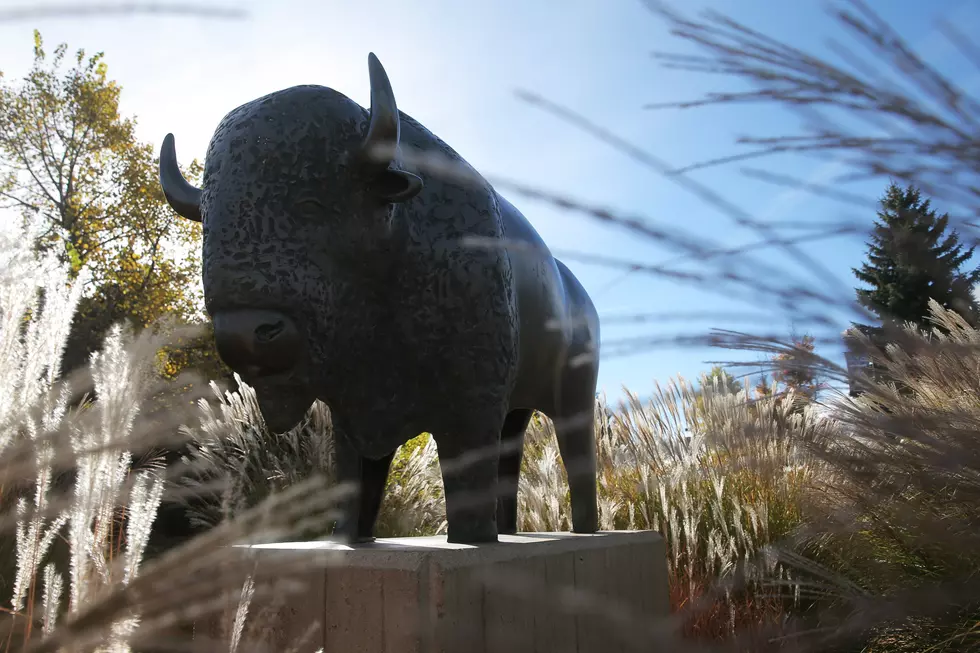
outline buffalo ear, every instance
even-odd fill
[[[409,172],[391,169],[385,169],[374,182],[372,190],[380,197],[391,203],[404,202],[416,196],[423,189],[423,182],[421,178]]]

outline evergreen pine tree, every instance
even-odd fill
[[[980,314],[972,292],[973,286],[980,281],[980,268],[964,272],[960,268],[973,254],[974,248],[964,249],[954,229],[947,234],[948,214],[939,215],[931,208],[929,199],[923,199],[918,189],[912,186],[903,189],[892,182],[882,200],[871,240],[868,244],[868,259],[860,269],[852,269],[856,277],[871,288],[855,290],[859,303],[879,317],[883,323],[901,324],[908,322],[928,328],[928,302],[931,297],[947,308],[955,311],[975,325]]]

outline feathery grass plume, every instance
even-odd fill
[[[376,527],[376,532],[380,537],[417,536],[445,534],[447,527],[445,499],[437,446],[430,434],[423,434],[401,446],[396,453],[386,487],[384,500]]]
[[[980,395],[980,349],[980,334],[955,313],[932,301],[930,306],[933,329],[929,333],[907,325],[904,339],[871,353],[887,380],[875,384],[857,400],[841,401],[838,416],[859,438],[816,450],[834,473],[826,476],[823,508],[815,527],[825,527],[838,538],[814,538],[813,545],[844,578],[860,584],[879,598],[860,604],[843,625],[850,631],[871,627],[893,640],[924,648],[948,640],[946,647],[980,647],[980,633],[975,625],[980,614],[980,439],[980,414],[976,398]]]
[[[85,278],[84,270],[71,284],[66,269],[52,256],[37,258],[30,231],[20,234],[0,233],[0,351],[4,357],[0,406],[0,479],[0,530],[14,529],[12,557],[11,610],[4,610],[0,648],[7,650],[36,639],[39,634],[52,637],[117,589],[135,582],[164,488],[164,478],[152,470],[137,471],[133,466],[133,451],[174,443],[177,414],[167,405],[168,415],[143,411],[173,393],[154,376],[154,365],[161,341],[150,329],[134,339],[117,327],[110,332],[101,351],[93,356],[90,370],[67,379],[60,378],[60,363],[72,318]],[[100,650],[123,651],[139,624],[139,613],[129,604],[121,604],[110,620],[100,623],[102,637],[92,645]],[[68,551],[61,557],[51,546],[66,538]],[[87,383],[96,397],[75,401]],[[72,476],[75,484],[70,496],[58,496]],[[68,411],[70,401],[79,407]]]
[[[63,589],[63,581],[61,575],[57,573],[55,566],[49,562],[44,569],[44,574],[43,615],[42,630],[45,635],[50,634],[53,630],[57,621],[58,614],[61,602],[61,597]]]
[[[647,404],[629,392],[627,404],[613,417],[610,447],[617,451],[615,466],[603,470],[603,489],[617,493],[622,506],[618,524],[660,530],[667,542],[672,601],[675,609],[686,616],[685,631],[696,637],[723,637],[743,626],[758,627],[777,618],[791,606],[760,584],[769,574],[786,572],[766,553],[767,547],[795,529],[803,519],[799,506],[813,463],[801,445],[818,428],[811,410],[796,412],[790,398],[775,396],[751,400],[746,386],[737,392],[715,379],[703,379],[699,388],[680,378],[660,386]],[[741,582],[751,584],[750,591],[711,598],[715,579],[729,580],[739,573],[748,577]]]
[[[237,653],[238,648],[244,629],[249,607],[251,603],[254,592],[254,577],[250,574],[245,580],[242,587],[242,595],[238,606],[236,612],[231,635],[229,647],[229,653]]]
[[[125,477],[132,461],[132,453],[105,446],[128,437],[139,406],[142,370],[135,370],[124,347],[122,330],[117,326],[107,336],[103,350],[92,356],[93,377],[98,398],[95,407],[101,417],[98,429],[73,429],[72,446],[78,461],[74,496],[75,500],[70,516],[69,541],[71,546],[70,611],[75,612],[99,586],[95,578],[106,584],[111,584],[106,549]]]
[[[875,379],[864,378],[860,397],[839,396],[826,402],[819,420],[820,436],[801,439],[814,470],[799,504],[803,519],[799,528],[772,550],[780,560],[808,580],[800,583],[815,609],[813,616],[795,612],[786,629],[807,631],[796,639],[802,650],[825,650],[829,647],[868,642],[874,651],[923,650],[968,650],[980,646],[980,633],[975,626],[980,615],[980,458],[980,415],[976,398],[980,393],[980,333],[954,312],[930,303],[932,330],[927,332],[908,324],[902,333],[889,331],[889,342],[882,347],[865,338],[861,344],[879,371]],[[783,349],[784,344],[729,332],[727,347],[773,352]],[[816,356],[808,363],[827,377],[846,377],[846,372],[832,362]]]
[[[316,475],[333,479],[333,449],[329,410],[322,402],[315,402],[302,423],[284,434],[271,434],[266,426],[253,389],[236,374],[237,391],[223,390],[213,381],[210,386],[216,402],[198,400],[197,426],[181,425],[181,431],[193,447],[186,460],[190,473],[181,482],[192,490],[218,481],[222,488],[219,496],[209,495],[207,499],[188,506],[189,517],[199,526],[211,527],[230,517],[256,505],[274,492]]]
[[[136,577],[163,492],[164,479],[151,471],[132,474],[132,453],[122,447],[126,444],[144,445],[132,431],[152,377],[155,348],[150,337],[131,339],[117,326],[108,334],[103,349],[92,357],[92,378],[98,399],[84,408],[90,420],[65,420],[65,410],[58,411],[59,424],[52,419],[47,425],[49,431],[62,430],[69,434],[71,451],[75,458],[73,500],[42,533],[49,486],[50,456],[37,464],[38,474],[33,512],[28,515],[25,500],[17,506],[26,519],[17,524],[17,574],[13,607],[27,616],[24,637],[30,640],[33,598],[25,602],[26,589],[36,583],[37,570],[53,540],[65,524],[69,550],[67,619],[71,619],[112,586],[130,584]],[[47,634],[57,628],[63,573],[50,564],[45,568],[42,629]],[[137,614],[131,611],[112,624],[105,645],[112,651],[127,650],[127,641],[140,622]],[[37,451],[51,453],[51,446],[32,437]],[[118,528],[124,505],[125,529]]]
[[[60,364],[72,319],[86,279],[84,268],[74,283],[68,284],[68,274],[52,254],[39,258],[31,246],[32,229],[30,223],[20,232],[0,232],[0,356],[4,364],[0,382],[0,454],[10,447],[23,429],[30,429],[30,436],[35,440],[63,417],[66,407],[65,395],[57,393],[50,397],[60,372]],[[37,454],[40,458],[39,467],[47,466],[49,451],[45,449]],[[41,411],[35,410],[42,401]]]
[[[30,410],[42,397],[52,390],[60,372],[61,359],[74,313],[87,277],[84,268],[74,283],[68,284],[68,274],[53,255],[38,256],[31,246],[32,229],[30,225],[17,232],[0,232],[0,356],[4,364],[2,379],[3,391],[0,404],[0,453],[12,443],[21,422],[25,421]],[[55,412],[49,420],[58,422],[60,405],[47,407]]]
[[[116,325],[109,331],[102,350],[92,355],[91,373],[97,398],[89,409],[97,416],[89,429],[78,423],[70,424],[72,449],[76,457],[74,497],[68,520],[68,541],[70,550],[68,619],[72,618],[110,587],[131,584],[136,577],[164,491],[164,478],[152,470],[134,473],[132,448],[142,445],[133,429],[139,412],[153,384],[158,338],[148,331],[135,339]],[[139,614],[132,610],[111,625],[105,645],[112,651],[128,650],[128,641],[139,624]],[[118,525],[123,505],[125,509],[125,529],[120,532]],[[113,564],[114,555],[120,555],[119,563]]]
[[[571,512],[566,473],[562,465],[552,422],[535,414],[525,436],[525,457],[522,461],[522,466],[518,487],[518,508],[519,530],[543,532],[571,530]]]
[[[12,555],[15,559],[11,605],[15,613],[22,613],[33,603],[34,581],[54,541],[66,520],[66,514],[49,516],[54,450],[49,435],[60,427],[67,410],[68,397],[64,388],[57,388],[61,360],[71,322],[86,276],[84,269],[74,283],[69,283],[66,271],[51,254],[40,258],[31,246],[36,224],[27,222],[21,230],[0,233],[0,359],[3,371],[0,377],[0,456],[12,459],[15,447],[29,456],[34,488],[29,502],[24,483],[0,482],[0,513],[9,511],[13,502],[16,516],[14,552],[0,545],[0,578],[4,575],[7,558]],[[60,591],[47,568],[45,596],[49,607]]]
[[[190,642],[176,628],[191,622],[203,623],[213,615],[240,602],[244,580],[256,571],[256,557],[250,549],[235,548],[237,544],[279,540],[309,528],[309,522],[318,523],[331,518],[337,492],[326,492],[322,478],[312,478],[267,499],[262,504],[144,564],[129,583],[118,582],[126,566],[120,561],[113,562],[110,569],[111,584],[103,585],[101,593],[89,595],[87,602],[68,618],[62,619],[45,639],[34,638],[28,651],[43,653],[66,649],[85,651],[106,650],[111,645],[117,650],[149,644],[180,647]],[[277,595],[308,591],[310,561],[300,556],[266,557],[258,568],[261,575],[254,585],[252,598],[266,600]],[[10,631],[0,628],[0,637],[7,637]],[[125,627],[124,637],[117,636]],[[227,648],[228,640],[220,645]],[[134,615],[140,616],[136,625]]]

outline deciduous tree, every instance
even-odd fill
[[[102,52],[88,57],[82,49],[69,59],[67,44],[60,44],[49,56],[39,32],[35,31],[34,63],[27,75],[16,84],[0,78],[0,204],[42,218],[43,230],[37,238],[36,248],[53,252],[70,265],[73,277],[84,266],[92,273],[72,331],[63,367],[67,371],[85,363],[112,325],[123,320],[141,330],[168,316],[183,322],[202,320],[199,276],[200,225],[178,217],[167,205],[159,183],[154,148],[135,138],[135,119],[122,116],[119,107],[121,86],[109,78]],[[212,348],[204,342],[187,343],[189,350],[164,357],[164,373],[172,373],[187,365],[204,365],[212,375],[221,372]],[[200,177],[202,167],[195,160],[184,173],[191,181]]]

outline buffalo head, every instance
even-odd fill
[[[370,341],[370,330],[385,317],[371,297],[379,276],[398,273],[391,268],[407,229],[399,220],[399,206],[421,192],[422,179],[396,167],[401,121],[389,80],[377,57],[369,55],[371,104],[369,112],[334,90],[318,86],[298,86],[264,96],[235,109],[222,119],[208,147],[201,190],[186,181],[178,168],[172,134],[165,137],[160,157],[160,179],[168,204],[183,217],[203,223],[203,278],[206,309],[213,319],[217,349],[223,360],[255,389],[262,412],[271,430],[284,431],[299,422],[315,398],[321,397],[327,379],[345,375]]]

